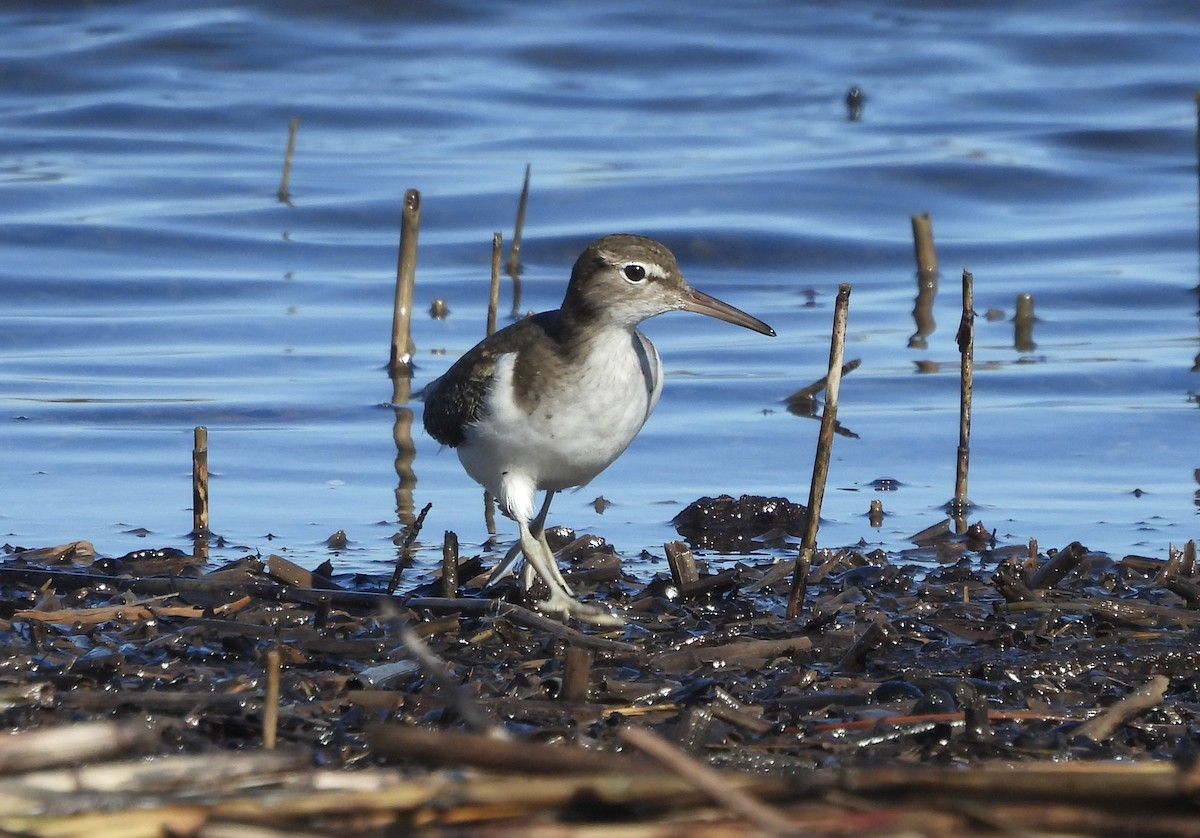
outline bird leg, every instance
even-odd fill
[[[575,617],[580,620],[598,624],[619,626],[624,624],[621,618],[598,606],[587,605],[576,599],[572,590],[563,577],[545,537],[544,522],[555,491],[547,491],[547,496],[538,514],[530,525],[518,520],[520,535],[520,548],[526,558],[526,566],[521,577],[527,591],[532,583],[532,572],[540,576],[550,590],[550,596],[539,604],[540,608],[549,613]]]

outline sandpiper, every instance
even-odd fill
[[[621,624],[622,620],[606,610],[579,602],[561,574],[543,533],[547,512],[556,492],[588,483],[624,451],[653,411],[662,390],[662,367],[656,348],[637,327],[643,320],[675,309],[702,313],[773,337],[774,329],[746,313],[687,285],[672,254],[664,245],[643,236],[615,233],[592,242],[576,260],[561,308],[522,319],[484,339],[424,389],[424,426],[434,439],[455,449],[466,472],[496,497],[502,509],[519,526],[519,545],[528,565],[549,588],[549,597],[539,605],[546,612],[601,624]],[[540,510],[534,515],[536,492],[546,492]]]

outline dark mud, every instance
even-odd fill
[[[212,834],[249,824],[268,833],[594,834],[603,827],[638,835],[771,834],[956,834],[1070,829],[1074,834],[1200,834],[1200,585],[1194,542],[1165,562],[1136,556],[1114,557],[1073,544],[1041,554],[1027,545],[996,545],[979,523],[967,535],[944,535],[904,555],[822,550],[815,561],[801,618],[784,619],[792,563],[739,563],[709,574],[700,558],[695,579],[641,578],[625,576],[617,553],[600,538],[553,530],[551,544],[567,548],[563,571],[583,598],[609,602],[628,616],[623,632],[562,625],[535,612],[511,584],[490,601],[479,594],[485,563],[476,556],[460,564],[461,598],[444,597],[437,581],[386,595],[387,577],[322,578],[272,555],[216,568],[170,549],[97,559],[84,544],[32,551],[9,547],[0,571],[0,719],[11,734],[0,750],[0,829],[25,834],[82,834],[102,823],[116,834]],[[775,505],[766,532],[787,531],[791,505]]]

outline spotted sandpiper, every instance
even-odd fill
[[[424,390],[424,427],[436,441],[456,449],[464,470],[498,499],[501,509],[519,526],[519,545],[528,566],[544,581],[551,595],[539,605],[543,611],[600,624],[621,624],[611,612],[578,601],[560,573],[543,531],[550,503],[556,492],[588,483],[626,449],[654,409],[662,389],[662,366],[655,347],[637,327],[643,320],[675,309],[701,313],[772,336],[775,330],[747,313],[688,286],[673,255],[663,244],[641,236],[616,233],[591,242],[576,261],[561,307],[515,322],[478,343]],[[534,515],[536,492],[546,492],[541,509]]]

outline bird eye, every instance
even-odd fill
[[[636,283],[643,281],[647,274],[645,267],[637,263],[631,263],[626,265],[623,272],[627,280]]]

